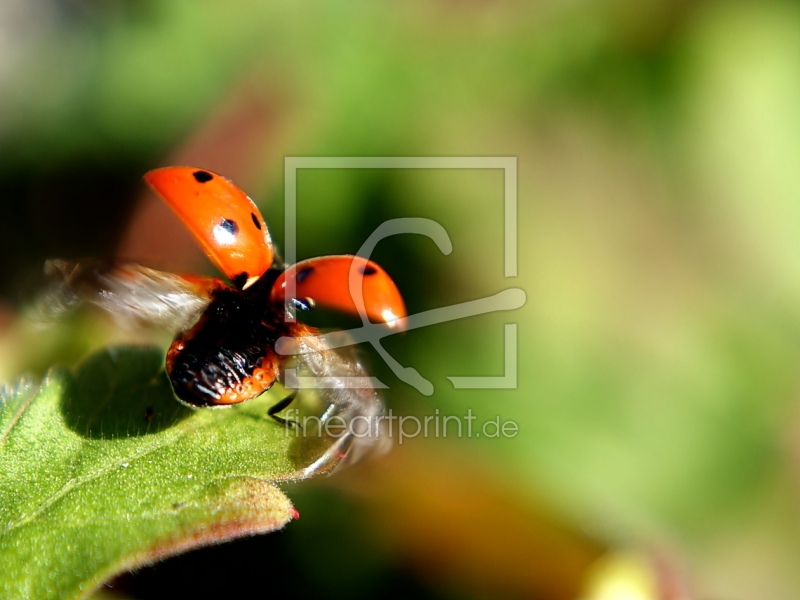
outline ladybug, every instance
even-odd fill
[[[322,418],[338,415],[346,422],[357,415],[375,417],[382,413],[383,405],[373,387],[348,387],[345,377],[367,378],[363,367],[354,355],[327,347],[317,330],[296,319],[297,313],[310,310],[316,305],[358,315],[359,311],[350,291],[352,274],[362,278],[361,310],[372,321],[399,328],[406,313],[401,295],[389,275],[373,261],[353,255],[327,256],[305,260],[287,268],[277,255],[265,222],[252,200],[230,180],[211,171],[190,167],[166,167],[147,172],[145,181],[183,221],[209,257],[231,283],[218,278],[173,275],[128,262],[105,265],[57,260],[47,262],[46,270],[60,279],[57,298],[51,305],[68,309],[82,302],[94,303],[126,323],[131,321],[175,329],[177,333],[166,354],[165,368],[177,399],[192,407],[225,407],[253,399],[271,388],[276,381],[286,384],[284,374],[290,358],[276,353],[275,344],[282,337],[300,338],[305,352],[292,358],[299,372],[326,379],[325,389],[318,390],[327,403]],[[277,415],[293,401],[297,390],[271,408],[268,414],[281,423],[288,423]]]

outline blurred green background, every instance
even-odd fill
[[[2,0],[0,15],[0,381],[42,372],[54,362],[74,364],[95,347],[132,338],[101,320],[86,319],[69,332],[35,330],[22,319],[46,258],[121,255],[175,271],[214,272],[197,247],[139,180],[147,169],[170,164],[190,164],[224,173],[256,198],[279,246],[283,243],[283,161],[285,156],[518,156],[519,218],[518,278],[503,278],[503,179],[501,171],[301,171],[298,181],[298,258],[354,251],[384,219],[408,216],[432,218],[446,227],[455,247],[448,257],[421,236],[398,236],[382,242],[374,256],[397,281],[412,313],[521,287],[528,295],[524,308],[417,330],[385,341],[390,353],[434,382],[435,394],[426,398],[398,380],[373,356],[375,374],[391,386],[385,400],[398,415],[477,414],[477,423],[500,416],[520,426],[514,439],[414,439],[377,461],[289,490],[303,518],[279,533],[195,552],[118,579],[109,593],[138,598],[235,595],[429,598],[652,599],[800,598],[800,7],[797,2],[666,0],[353,2]],[[518,389],[455,391],[446,376],[503,374],[503,323],[518,324]]]

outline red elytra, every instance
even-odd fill
[[[360,314],[357,305],[358,297],[354,300],[351,290],[358,290],[359,284],[362,289],[361,299],[364,312],[371,321],[394,326],[394,322],[406,316],[404,302],[395,284],[385,271],[377,263],[358,256],[344,255],[320,257],[302,261],[289,267],[279,275],[272,288],[271,299],[277,302],[286,302],[285,294],[288,281],[294,285],[294,298],[312,298],[316,303],[326,307],[355,315]]]
[[[258,209],[249,197],[228,179],[208,171],[189,167],[168,167],[153,170],[145,174],[144,179],[182,220],[201,245],[209,257],[226,276],[233,281],[243,281],[242,287],[248,287],[272,266],[274,255],[274,249],[266,225]]]

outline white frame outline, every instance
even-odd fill
[[[501,169],[504,173],[504,278],[513,278],[517,276],[518,248],[518,231],[517,214],[518,196],[517,173],[517,157],[319,157],[306,157],[292,156],[285,157],[284,166],[285,192],[285,232],[284,253],[286,264],[295,264],[297,260],[297,170],[302,169]],[[459,376],[447,377],[456,389],[512,389],[517,387],[517,323],[505,323],[504,328],[504,374],[500,376]],[[305,387],[315,387],[312,377],[298,378]],[[286,297],[294,297],[293,282],[287,282]],[[380,383],[376,378],[368,378],[376,384]],[[434,389],[424,391],[417,386],[424,393],[430,394]],[[378,387],[386,387],[381,383]]]

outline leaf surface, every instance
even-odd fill
[[[0,397],[0,595],[7,600],[18,598],[63,598],[82,597],[115,573],[197,546],[282,527],[296,514],[290,501],[273,483],[298,478],[300,466],[294,447],[297,440],[265,413],[277,398],[270,394],[233,408],[221,410],[192,410],[177,403],[163,369],[163,355],[158,349],[125,347],[105,349],[89,358],[73,373],[67,369],[50,371],[40,387],[23,382],[14,390],[5,389]]]

